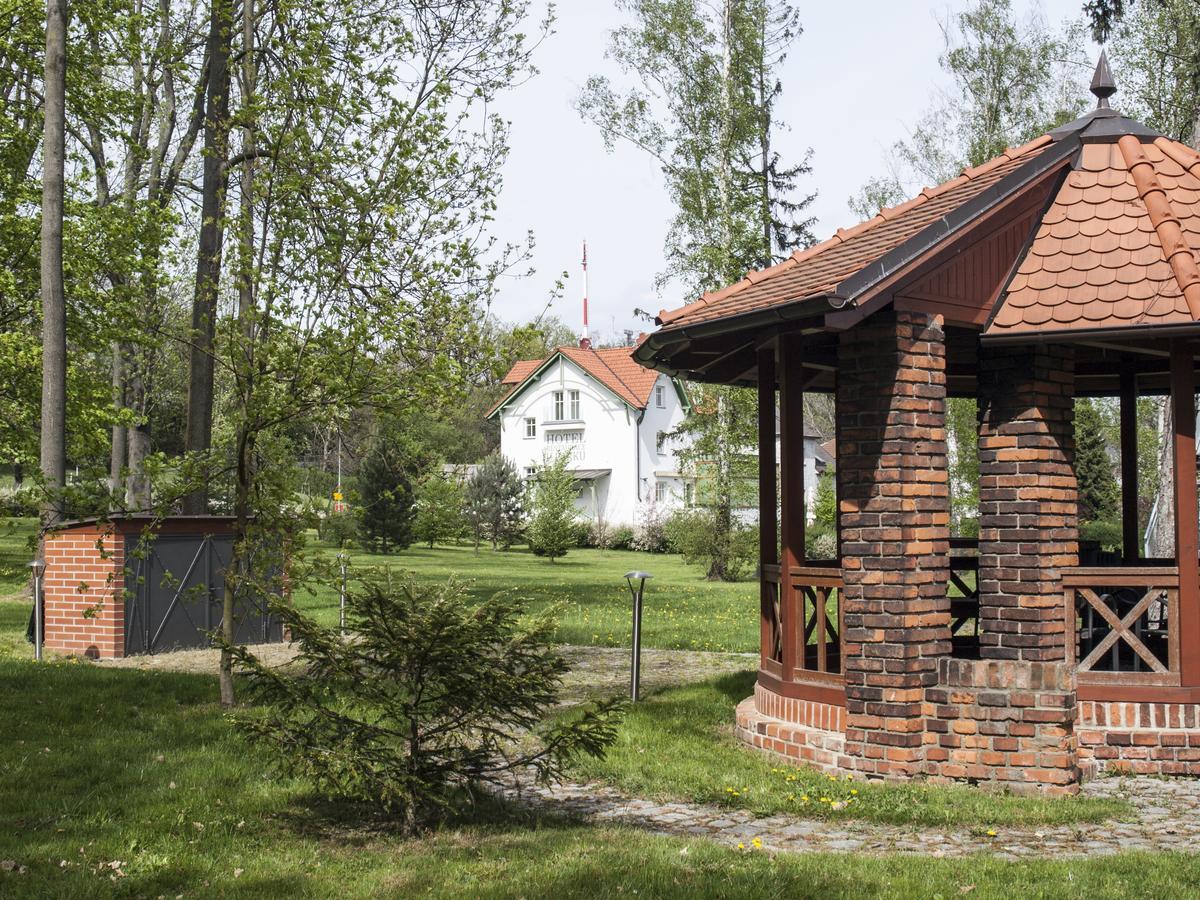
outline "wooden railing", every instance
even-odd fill
[[[825,566],[809,565],[789,569],[790,584],[795,592],[797,619],[795,669],[810,673],[841,676],[842,670],[841,636],[843,631],[841,595],[843,586],[841,571],[835,564]]]
[[[760,584],[760,620],[761,624],[760,645],[760,668],[776,677],[782,677],[783,667],[783,640],[784,642],[781,579],[781,567],[777,565],[763,565],[761,569]]]
[[[1063,570],[1062,579],[1067,639],[1067,662],[1076,664],[1080,684],[1138,684],[1171,686],[1180,684],[1179,617],[1179,572],[1175,566],[1145,566],[1141,567],[1081,567]]]

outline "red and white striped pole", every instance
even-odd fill
[[[585,239],[583,243],[582,265],[584,281],[583,304],[583,325],[580,343],[581,349],[590,349],[591,345],[588,323],[588,278],[587,255],[587,245]]]

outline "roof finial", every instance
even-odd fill
[[[1117,91],[1117,87],[1108,64],[1106,53],[1103,48],[1090,85],[1090,90],[1098,99],[1097,109],[1110,109],[1109,98]]]

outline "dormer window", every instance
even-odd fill
[[[570,391],[570,419],[577,421],[581,418],[580,409],[580,393],[577,389]]]
[[[666,391],[664,385],[656,385],[655,390],[655,406],[658,408],[665,408],[666,404]]]
[[[555,391],[553,395],[554,412],[553,417],[555,421],[563,421],[565,418],[565,404],[563,391]]]
[[[536,427],[536,419],[531,417],[524,418],[524,424],[525,428],[524,435],[526,439],[531,439],[536,437],[537,428]]]

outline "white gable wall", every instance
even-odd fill
[[[664,386],[664,407],[659,409],[652,389],[647,410],[635,410],[569,360],[559,356],[499,411],[501,451],[524,474],[545,464],[547,453],[571,452],[570,469],[606,469],[612,472],[584,485],[576,504],[582,519],[595,520],[597,511],[611,525],[635,525],[643,502],[654,497],[658,480],[666,481],[664,506],[673,507],[683,501],[683,482],[678,476],[677,445],[667,441],[661,454],[656,449],[657,433],[675,430],[684,418],[684,409],[671,378],[661,374],[655,384]],[[579,421],[570,420],[570,391],[579,390],[580,402]],[[564,392],[564,421],[555,420],[554,392]],[[535,419],[535,437],[526,438],[527,418]],[[565,438],[583,438],[576,442]]]

